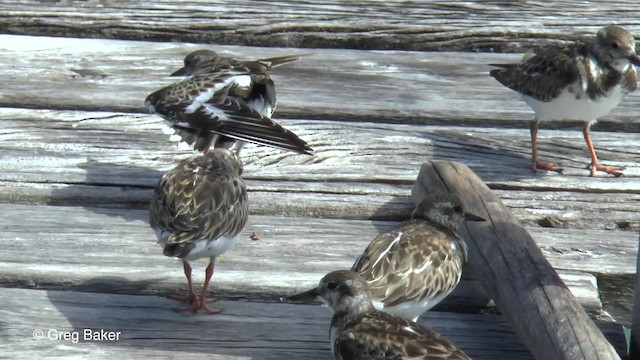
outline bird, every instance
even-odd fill
[[[537,143],[537,134],[540,121],[555,120],[583,120],[582,132],[587,145],[591,161],[587,167],[592,177],[599,171],[619,177],[623,175],[624,167],[606,166],[599,163],[590,135],[590,127],[596,120],[612,111],[623,99],[627,94],[635,90],[637,85],[637,76],[635,66],[640,66],[640,59],[635,50],[635,40],[631,33],[621,27],[610,25],[600,29],[592,41],[581,40],[570,44],[542,47],[526,54],[521,62],[512,64],[490,64],[499,68],[490,70],[490,75],[503,85],[521,94],[522,99],[534,110],[535,118],[530,124],[530,130],[532,153],[532,167],[534,171],[545,170],[561,173],[565,170],[553,163],[545,163],[538,160]]]
[[[211,146],[212,138],[216,134],[243,141],[238,145],[238,151],[245,142],[249,142],[294,152],[312,155],[313,151],[306,142],[271,119],[277,105],[275,84],[268,74],[268,70],[300,59],[304,55],[290,55],[253,61],[240,61],[230,57],[222,56],[211,50],[204,49],[192,52],[184,58],[184,67],[174,72],[171,76],[187,76],[187,78],[162,88],[148,95],[144,104],[150,111],[165,119],[180,137],[197,151],[207,152]]]
[[[333,311],[330,329],[330,343],[335,360],[409,359],[440,360],[470,360],[468,356],[447,339],[435,331],[407,319],[376,310],[371,301],[367,283],[356,273],[346,270],[338,270],[329,273],[322,278],[317,287],[305,292],[287,298],[291,301],[298,301],[318,299],[330,307]]]
[[[354,263],[351,270],[360,274],[368,284],[375,307],[379,310],[415,321],[425,312],[439,303],[454,290],[461,278],[463,267],[467,261],[468,248],[463,238],[458,234],[457,229],[464,220],[481,221],[486,219],[465,211],[460,197],[452,193],[443,192],[427,195],[413,211],[409,220],[405,221],[396,227],[375,237]]]
[[[188,286],[188,294],[184,296],[171,294],[170,298],[189,304],[175,309],[179,312],[196,312],[200,311],[211,314],[220,313],[220,309],[207,307],[207,303],[215,300],[206,298],[207,289],[213,274],[216,257],[226,252],[232,248],[238,235],[245,226],[248,216],[248,196],[245,182],[241,176],[243,167],[236,149],[237,143],[224,137],[217,137],[214,147],[209,152],[185,159],[161,177],[150,200],[149,213],[149,224],[154,231],[165,256],[181,259]],[[209,263],[205,271],[205,281],[199,297],[195,294],[191,275],[192,269],[189,263],[200,258],[209,258]]]

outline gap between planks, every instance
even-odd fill
[[[0,255],[0,283],[6,286],[65,289],[136,294],[165,294],[187,287],[178,261],[164,257],[146,221],[147,211],[133,210],[0,204],[0,209],[5,215],[0,220],[0,227],[4,229],[0,241],[0,246],[5,249]],[[395,226],[397,222],[304,218],[288,218],[269,216],[250,216],[249,222],[239,237],[236,248],[219,259],[212,289],[223,297],[243,297],[272,301],[312,286],[325,274],[332,270],[349,268],[360,253],[376,235]],[[632,256],[621,256],[612,249],[603,254],[598,242],[581,240],[581,251],[571,251],[574,232],[545,232],[533,231],[533,235],[549,259],[584,307],[593,314],[603,316],[596,279],[587,272],[601,270],[604,262],[617,262],[618,266],[610,271],[621,271],[620,263],[633,262]],[[462,284],[451,297],[444,301],[441,309],[476,311],[493,307],[483,289],[476,283],[472,272],[466,271]],[[201,282],[202,272],[197,266],[193,276]],[[544,251],[551,246],[567,250],[566,252]],[[250,241],[249,236],[255,232],[261,238],[257,241]],[[586,237],[593,232],[583,232]],[[47,247],[40,244],[56,244]]]
[[[278,108],[275,117],[373,121],[377,122],[450,125],[527,127],[534,115],[517,93],[506,88],[489,76],[490,64],[517,61],[521,56],[489,53],[459,53],[345,50],[341,49],[323,49],[299,61],[271,71],[278,90]],[[214,48],[219,52],[243,59],[256,59],[292,53],[304,53],[303,49],[227,46],[180,43],[164,43],[115,40],[60,38],[0,35],[0,61],[5,64],[3,71],[3,86],[0,90],[0,106],[54,109],[123,111],[145,113],[144,100],[148,94],[177,80],[167,76],[181,66],[184,56],[195,49]],[[602,118],[594,129],[640,132],[640,124],[635,111],[640,105],[640,96],[634,91],[611,114]],[[580,122],[553,121],[543,122],[543,126],[565,127],[569,124],[578,127]]]

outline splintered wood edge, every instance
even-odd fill
[[[457,162],[434,160],[423,164],[412,192],[412,199],[417,205],[426,194],[444,191],[456,193],[461,197],[468,211],[486,218],[486,222],[467,223],[460,231],[470,248],[469,262],[477,278],[485,288],[516,333],[538,359],[620,359],[618,355],[578,303],[525,229],[483,182],[466,166]]]

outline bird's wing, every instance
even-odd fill
[[[549,101],[558,96],[562,89],[581,80],[581,73],[585,51],[583,43],[572,46],[564,47],[552,46],[541,48],[527,55],[521,62],[512,64],[491,64],[499,69],[490,70],[490,75],[507,87],[520,93],[545,102]]]
[[[392,306],[407,300],[419,300],[450,292],[457,285],[465,261],[459,249],[455,249],[452,243],[453,237],[458,237],[455,233],[436,227],[421,219],[415,219],[406,222],[394,229],[375,238],[354,264],[351,270],[359,273],[368,283],[373,298],[380,301],[386,306]]]
[[[269,117],[275,106],[275,89],[270,79],[265,80],[264,76],[232,72],[212,74],[197,74],[190,78],[161,90],[166,93],[152,94],[148,98],[154,111],[172,123],[180,135],[188,128],[194,129],[197,136],[202,137],[204,133],[211,132],[248,142],[312,155],[312,149],[294,133],[284,128]],[[259,95],[254,94],[262,89]]]
[[[395,359],[466,360],[471,360],[468,356],[445,338],[436,332],[404,319],[381,313],[374,316],[368,316],[353,326],[347,325],[334,342],[334,354],[337,359],[347,360],[384,359]]]
[[[248,206],[246,186],[235,165],[224,164],[225,161],[235,161],[228,156],[221,159],[212,153],[194,158],[187,159],[163,176],[156,187],[150,205],[150,225],[154,228],[169,232],[168,244],[180,244],[187,243],[202,239],[214,240],[223,235],[235,236],[241,231],[247,219]]]
[[[179,118],[189,124],[193,128],[202,128],[208,131],[227,136],[235,139],[267,146],[307,154],[312,154],[312,149],[294,133],[265,116],[241,99],[230,97],[225,97],[211,100],[191,114],[182,114]],[[181,121],[179,125],[185,126]]]

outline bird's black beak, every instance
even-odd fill
[[[312,289],[295,295],[294,295],[286,297],[285,300],[295,302],[306,302],[314,300],[317,300],[319,294],[316,287]]]
[[[636,66],[640,67],[640,56],[634,53],[631,53],[627,58],[630,62]]]
[[[471,213],[465,212],[464,215],[464,219],[470,221],[486,221],[486,219]]]
[[[170,76],[186,76],[186,69],[183,67],[176,71],[171,74]]]

